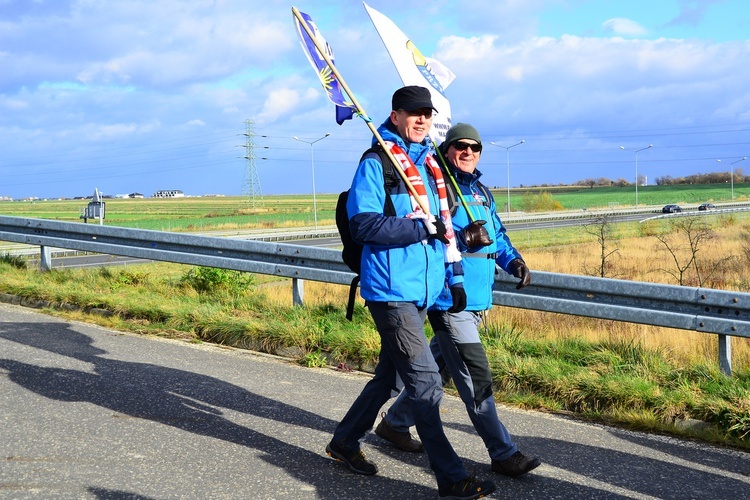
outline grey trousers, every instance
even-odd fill
[[[476,431],[485,443],[491,459],[499,461],[507,459],[518,450],[507,429],[500,420],[492,393],[492,379],[487,357],[479,338],[478,326],[481,321],[480,313],[472,311],[464,311],[457,313],[450,313],[446,311],[429,311],[428,316],[435,333],[430,345],[431,350],[445,382],[452,378]],[[406,432],[414,423],[410,400],[402,393],[387,412],[386,421],[395,431]]]

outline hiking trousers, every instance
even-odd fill
[[[504,424],[500,421],[492,392],[492,377],[486,354],[480,340],[478,327],[481,321],[481,313],[473,311],[462,311],[458,313],[450,313],[446,311],[429,311],[428,317],[435,333],[430,346],[445,383],[452,378],[475,429],[484,442],[491,459],[499,461],[505,460],[515,453],[518,449]],[[406,432],[413,423],[409,400],[401,394],[396,401],[387,412],[386,421],[395,431]]]
[[[382,407],[388,400],[402,392],[403,396],[408,399],[415,427],[423,444],[439,486],[456,483],[466,478],[469,474],[445,435],[439,412],[439,408],[443,393],[438,367],[428,345],[424,331],[425,309],[408,302],[366,302],[381,338],[381,352],[374,376],[366,385],[334,432],[333,441],[346,450],[359,449],[361,439],[371,430]]]

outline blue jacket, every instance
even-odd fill
[[[421,220],[404,217],[414,211],[408,191],[403,181],[388,190],[397,215],[393,216],[384,216],[385,192],[383,168],[376,153],[362,157],[353,179],[347,204],[352,237],[363,245],[360,280],[360,294],[366,300],[381,302],[411,302],[420,307],[431,306],[446,286],[463,282],[460,263],[456,266],[446,266],[444,259],[444,244],[432,238],[428,238],[428,232]],[[425,182],[432,214],[439,214],[439,199],[433,177],[427,174],[424,163],[431,150],[427,142],[406,144],[388,118],[377,130],[383,139],[398,144],[412,159]]]
[[[492,288],[494,283],[495,267],[496,262],[504,271],[509,272],[508,265],[513,259],[522,258],[520,253],[513,247],[503,225],[496,212],[496,206],[493,196],[488,192],[490,199],[485,199],[483,190],[478,187],[477,183],[481,175],[480,171],[476,170],[472,173],[463,172],[450,165],[448,165],[475,220],[484,220],[488,222],[485,226],[494,244],[468,252],[463,238],[462,229],[470,223],[466,210],[461,202],[452,218],[462,256],[464,272],[464,286],[467,296],[467,311],[480,311],[492,308]],[[446,310],[452,306],[451,293],[443,293],[431,309]],[[446,177],[446,184],[451,182]]]

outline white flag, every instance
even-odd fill
[[[430,137],[438,144],[443,141],[447,132],[451,125],[451,117],[450,104],[444,93],[444,89],[455,79],[455,74],[449,69],[434,59],[424,57],[414,44],[390,19],[363,2],[364,6],[388,52],[404,85],[416,85],[428,88],[431,94],[431,99],[437,112],[434,116]]]

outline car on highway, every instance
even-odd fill
[[[677,213],[682,212],[682,208],[678,205],[674,204],[668,204],[663,207],[662,212],[665,213]]]
[[[703,211],[717,208],[713,204],[709,203],[702,203],[704,204],[699,205],[698,209],[699,211]]]

